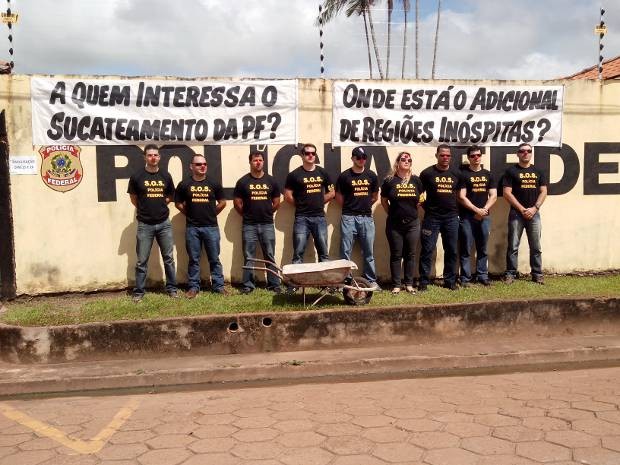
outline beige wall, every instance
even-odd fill
[[[65,193],[55,192],[45,186],[40,176],[11,175],[12,202],[15,236],[17,294],[29,294],[125,287],[133,281],[135,258],[135,213],[126,193],[127,179],[116,180],[117,201],[99,202],[98,195],[97,151],[95,146],[82,146],[83,180],[77,188]],[[564,110],[563,123],[563,142],[575,150],[578,161],[579,176],[573,188],[561,195],[550,195],[541,211],[543,224],[543,269],[553,272],[620,268],[620,249],[617,238],[620,227],[620,174],[620,82],[566,81]],[[29,76],[2,76],[0,103],[6,112],[11,156],[38,155],[38,147],[32,145]],[[320,155],[324,154],[324,144],[330,144],[331,124],[331,82],[311,79],[299,80],[299,142],[311,141],[318,146]],[[222,235],[222,261],[227,279],[239,280],[242,264],[240,216],[232,209],[232,200],[218,218]],[[505,251],[507,203],[501,198],[492,212],[492,229],[489,250],[491,273],[503,272]],[[233,187],[237,179],[248,171],[247,156],[249,146],[226,146],[221,148],[223,186]],[[291,236],[293,209],[285,204],[276,215],[277,245],[277,261],[283,264],[289,263],[292,255]],[[389,280],[388,247],[384,232],[385,215],[379,206],[375,211],[377,230],[375,252],[380,279]],[[594,175],[592,169],[584,173],[585,143],[614,143],[613,152],[601,155],[600,162],[608,163],[610,173]],[[184,245],[184,218],[171,206],[171,215],[175,233],[178,278],[181,283],[186,281],[187,256]],[[334,202],[327,207],[330,237],[330,255],[338,257],[340,208]],[[434,163],[433,147],[412,148],[416,173]],[[585,178],[614,186],[609,187],[610,195],[584,195]],[[565,175],[560,155],[550,155],[550,182],[555,183]],[[149,266],[149,278],[158,282],[163,278],[162,265],[158,253],[153,253]],[[519,270],[529,272],[527,244],[524,236],[520,256]],[[180,181],[183,168],[179,159],[171,159],[170,168],[175,184]],[[342,170],[350,166],[350,148],[344,147],[341,156]],[[268,146],[270,166],[281,146]],[[442,250],[438,244],[437,275],[442,273]],[[387,149],[390,160],[394,160],[400,147]],[[482,162],[488,167],[491,163],[488,146]],[[118,167],[128,161],[120,155],[116,161]],[[203,276],[208,277],[207,262],[203,260]],[[299,165],[295,156],[290,163],[290,170]],[[205,148],[199,145],[191,148],[201,154]],[[484,83],[467,81],[457,83],[478,85]],[[516,155],[508,155],[508,161],[516,160]],[[511,82],[511,84],[531,84],[531,82]]]

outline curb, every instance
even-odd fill
[[[289,352],[202,357],[193,356],[162,359],[120,360],[96,363],[88,362],[42,366],[25,365],[1,366],[6,375],[0,383],[0,397],[92,391],[135,389],[153,391],[178,389],[182,386],[194,389],[212,389],[223,386],[227,388],[267,383],[330,382],[408,377],[450,376],[523,371],[583,368],[587,366],[620,366],[620,335],[605,336],[576,336],[535,339],[525,337],[494,342],[429,344],[335,350]]]

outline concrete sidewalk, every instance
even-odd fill
[[[487,340],[480,338],[470,341],[395,345],[325,350],[200,356],[185,356],[73,362],[55,364],[35,365],[0,363],[0,395],[4,396],[133,388],[143,388],[152,391],[177,386],[193,386],[199,388],[231,387],[268,382],[282,383],[352,379],[415,377],[551,369],[574,368],[593,366],[620,366],[620,333],[603,335],[580,335],[540,336],[525,334]]]

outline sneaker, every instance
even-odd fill
[[[411,285],[406,285],[405,290],[410,294],[416,294],[416,289]]]
[[[382,289],[377,282],[371,282],[369,288],[373,291],[382,291]]]
[[[472,285],[469,281],[467,282],[461,282],[461,287],[466,288],[468,288],[472,286]]]
[[[455,291],[459,289],[458,285],[454,282],[455,283],[445,283],[444,282],[443,287],[452,291]]]
[[[428,290],[428,285],[424,283],[420,283],[418,286],[418,291],[420,292],[424,292]]]
[[[254,290],[253,288],[245,287],[241,289],[240,292],[243,295],[247,295],[253,292]]]
[[[134,294],[132,297],[132,301],[135,303],[138,303],[142,301],[143,299],[143,295]]]
[[[181,298],[176,290],[174,290],[172,291],[167,292],[167,294],[170,298],[175,299]]]
[[[268,288],[267,290],[277,295],[281,294],[282,293],[282,289],[279,285],[278,287]]]
[[[480,283],[481,284],[486,287],[491,286],[491,284],[490,280],[486,279],[485,280],[481,280],[479,281]]]
[[[213,289],[212,293],[223,295],[229,295],[229,293],[224,287],[220,287],[222,288]]]
[[[290,286],[286,288],[286,294],[290,295],[295,294],[298,290],[298,288],[293,286]]]
[[[515,279],[513,275],[506,275],[504,280],[505,284],[510,285],[514,283]]]
[[[536,276],[532,276],[532,282],[542,285],[544,285],[544,277],[541,275],[534,275]]]
[[[400,293],[401,292],[401,288],[399,287],[393,287],[392,291],[390,292],[394,295],[396,295]]]
[[[191,289],[186,292],[186,298],[190,299],[194,299],[197,296],[198,292],[198,291],[194,289]]]

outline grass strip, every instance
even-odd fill
[[[147,293],[142,302],[134,303],[128,295],[104,293],[93,295],[68,294],[63,296],[22,298],[5,303],[4,310],[0,315],[0,323],[22,326],[49,326],[125,320],[135,320],[236,313],[297,311],[304,310],[301,290],[294,295],[275,295],[271,292],[259,288],[249,295],[243,295],[230,287],[231,295],[224,296],[202,291],[195,299],[172,299],[161,293]],[[539,285],[525,279],[519,279],[510,286],[495,280],[490,288],[478,284],[452,291],[436,286],[429,286],[427,291],[413,295],[403,292],[393,296],[390,291],[375,292],[370,303],[371,307],[385,307],[390,306],[463,303],[571,297],[620,297],[620,274],[581,277],[577,276],[546,276],[546,285]],[[325,297],[314,309],[337,308],[352,308],[345,305],[341,292]],[[318,291],[314,289],[307,289],[307,302],[311,304]]]

